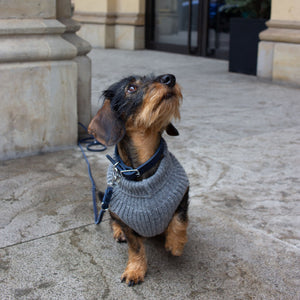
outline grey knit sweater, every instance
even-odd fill
[[[120,217],[122,221],[139,234],[145,237],[151,237],[163,233],[166,229],[183,197],[189,184],[187,176],[183,168],[173,154],[169,152],[165,141],[163,141],[164,145],[164,156],[155,174],[148,178],[141,181],[131,181],[122,177],[118,184],[114,187],[109,209],[111,211]],[[113,179],[113,165],[108,168],[107,177],[109,183]]]

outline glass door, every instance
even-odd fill
[[[225,0],[148,0],[146,12],[146,48],[151,49],[188,54],[214,57],[218,58],[227,59],[229,50],[229,18],[226,13],[228,7]]]
[[[234,8],[234,5],[228,5],[225,0],[209,0],[208,27],[208,40],[206,54],[207,56],[224,59],[228,59],[229,55],[229,41],[230,39],[229,34],[229,30],[230,18],[235,16],[231,11],[232,8]]]
[[[206,46],[207,26],[202,26],[207,23],[207,15],[202,13],[207,10],[205,10],[205,4],[207,4],[208,0],[157,0],[147,1],[146,40],[146,47],[152,49],[162,50],[182,53],[203,55],[203,50]]]

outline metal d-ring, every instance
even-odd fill
[[[136,172],[136,176],[139,177],[140,177],[140,171],[137,169],[131,169],[127,170],[121,170],[120,172],[122,176],[123,173],[130,172]]]

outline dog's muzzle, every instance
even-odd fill
[[[170,74],[163,74],[165,75],[160,75],[162,76],[157,77],[156,81],[157,81],[168,86],[168,87],[173,88],[175,86],[176,82],[176,77],[174,75]]]

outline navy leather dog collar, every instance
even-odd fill
[[[161,139],[160,144],[154,155],[148,160],[137,168],[133,168],[126,165],[123,161],[119,155],[118,150],[116,145],[115,150],[115,159],[113,159],[110,155],[106,155],[106,156],[114,166],[115,170],[123,177],[129,180],[134,180],[138,177],[143,175],[143,174],[149,170],[157,163],[158,163],[161,158],[164,151],[164,143],[163,139]]]

